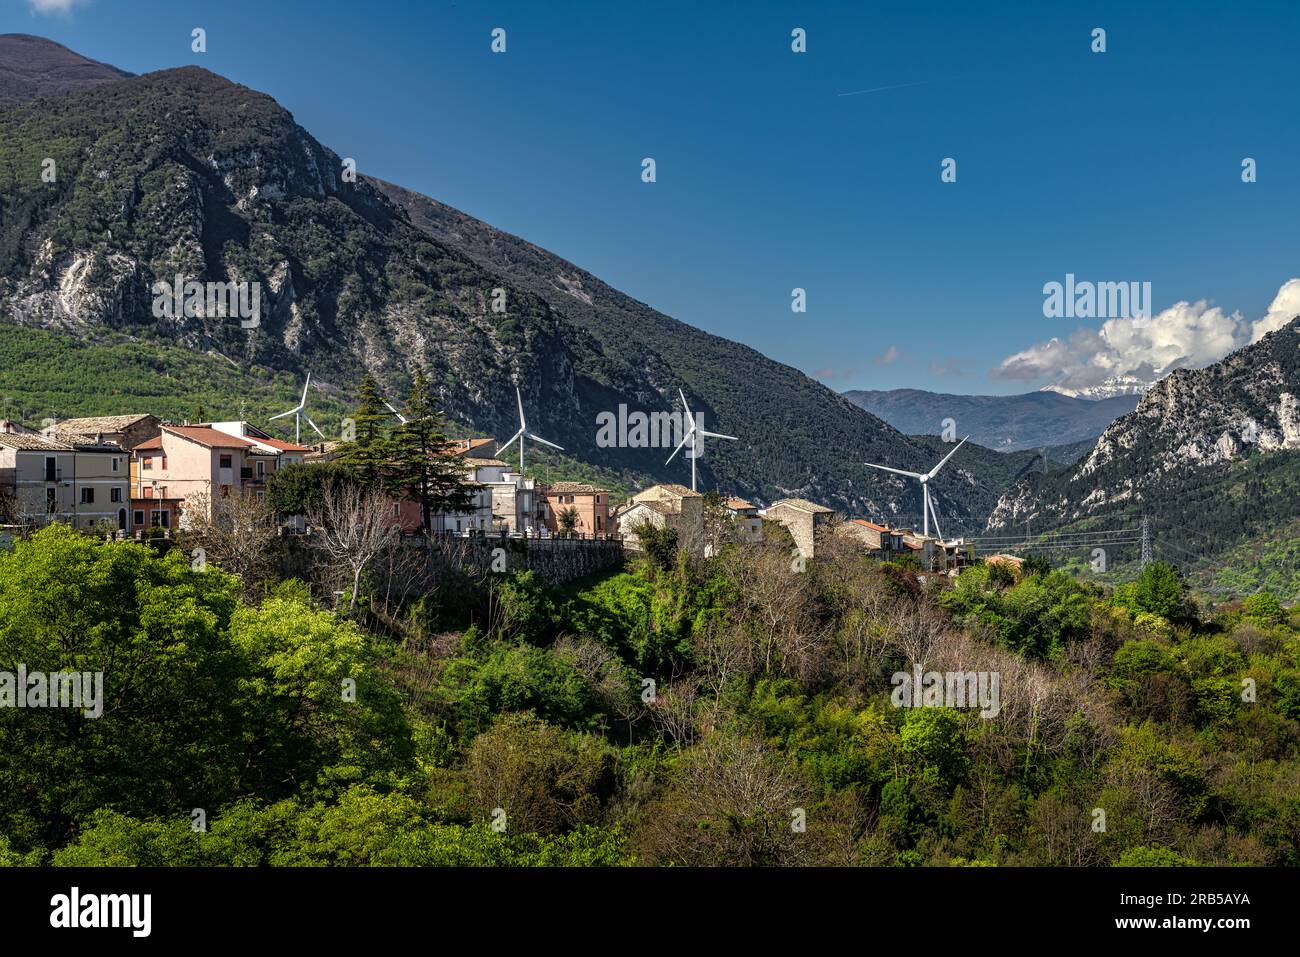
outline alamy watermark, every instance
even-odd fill
[[[19,664],[16,672],[0,671],[0,708],[28,709],[33,708],[80,709],[86,718],[99,718],[103,712],[103,672],[55,672],[29,671],[25,664]]]
[[[596,415],[596,445],[601,448],[676,448],[690,432],[690,427],[679,410],[647,412],[636,410],[629,412],[627,404],[619,404],[617,412],[603,411]],[[683,453],[688,457],[699,457],[703,455],[703,435],[697,434],[695,441]],[[703,413],[696,411],[694,417],[697,427],[703,429]]]
[[[1074,274],[1066,273],[1065,282],[1050,281],[1043,285],[1044,302],[1043,313],[1046,318],[1095,318],[1150,319],[1152,314],[1151,281],[1108,282],[1076,281]]]
[[[1000,672],[941,671],[924,672],[920,664],[914,666],[913,672],[895,672],[890,681],[894,687],[890,701],[896,707],[943,707],[956,709],[979,708],[981,718],[994,718],[1000,711]]]
[[[81,892],[79,886],[71,886],[69,893],[53,895],[50,900],[51,912],[49,920],[50,926],[55,929],[104,928],[130,929],[135,938],[149,937],[151,931],[152,896],[147,893],[98,894]]]
[[[174,320],[202,316],[227,318],[239,317],[241,328],[250,329],[260,326],[261,298],[261,286],[259,282],[202,282],[187,279],[178,273],[173,284],[160,280],[152,284],[153,305],[154,318]]]

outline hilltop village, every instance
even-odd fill
[[[0,523],[9,535],[21,534],[56,522],[117,538],[166,538],[196,523],[218,523],[236,500],[264,507],[277,478],[346,460],[350,443],[324,440],[311,445],[285,440],[248,421],[166,422],[149,413],[62,419],[38,430],[0,419]],[[406,535],[619,541],[628,550],[639,551],[644,528],[672,530],[683,547],[709,555],[723,541],[760,542],[774,525],[789,532],[794,557],[813,558],[824,534],[848,536],[875,558],[913,556],[924,572],[949,572],[965,564],[972,553],[966,543],[840,513],[800,497],[780,499],[764,507],[733,495],[701,492],[680,484],[655,484],[626,496],[590,483],[568,481],[544,482],[496,456],[503,448],[490,436],[443,440],[435,454],[447,464],[448,478],[461,486],[454,495],[444,491],[427,511],[416,488],[386,487],[390,520]],[[275,510],[283,534],[309,533],[312,516]]]

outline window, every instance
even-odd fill
[[[82,487],[80,491],[80,500],[81,504],[94,504],[94,487]]]
[[[46,500],[47,512],[52,513],[56,510],[56,489],[52,488],[46,488]]]
[[[152,470],[152,456],[142,456],[141,461],[141,470]]]
[[[45,481],[57,481],[57,461],[55,456],[46,456],[45,461]]]
[[[219,463],[221,469],[228,469],[232,467],[232,456],[228,454],[224,454],[220,456]]]
[[[265,463],[259,459],[256,463],[256,474],[259,479],[263,478],[265,473]]]
[[[119,460],[117,457],[113,457],[111,461],[111,471],[115,472],[119,471]]]
[[[126,521],[126,509],[119,509],[118,516],[118,526],[119,530],[125,530],[127,526]]]
[[[143,510],[134,510],[133,515],[133,524],[137,526],[143,526],[145,521],[145,514]]]
[[[121,487],[112,487],[110,490],[110,501],[114,503],[119,503],[123,500]]]

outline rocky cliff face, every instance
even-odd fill
[[[344,391],[367,368],[396,390],[418,363],[445,392],[450,412],[490,430],[511,421],[516,376],[534,405],[546,405],[557,419],[574,410],[592,390],[574,372],[593,352],[588,338],[564,326],[537,297],[510,289],[506,313],[492,313],[488,300],[501,284],[455,251],[432,241],[362,177],[348,181],[341,158],[311,138],[273,100],[202,70],[186,68],[135,78],[0,113],[0,138],[18,150],[2,195],[5,213],[0,248],[0,308],[11,323],[68,330],[88,339],[107,329],[213,351],[235,362],[316,374],[329,387]],[[158,315],[158,283],[175,286],[180,282],[257,284],[259,305],[255,328],[202,295],[187,308]],[[53,161],[53,182],[41,177],[46,158]]]

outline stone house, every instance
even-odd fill
[[[778,522],[789,530],[801,555],[806,558],[814,558],[816,537],[819,530],[827,526],[836,516],[834,510],[803,499],[792,498],[777,500],[760,513],[765,519]]]
[[[552,534],[558,533],[562,527],[560,517],[565,511],[572,509],[576,516],[573,532],[586,537],[599,536],[615,533],[616,529],[610,519],[609,491],[586,483],[568,482],[558,482],[542,486],[539,490],[539,498],[544,510],[543,521]]]

